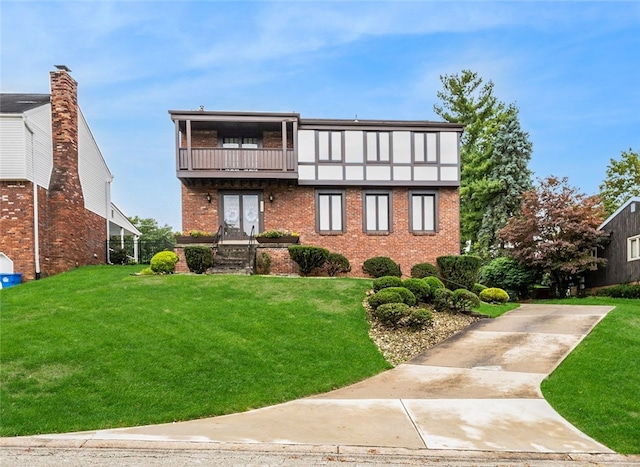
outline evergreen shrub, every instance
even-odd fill
[[[533,271],[512,258],[506,257],[501,257],[493,259],[489,264],[482,267],[480,271],[480,281],[490,287],[495,287],[503,289],[506,291],[513,291],[521,298],[529,296],[529,291],[535,282],[535,275]]]
[[[476,294],[466,289],[461,288],[453,291],[452,302],[454,309],[458,311],[467,311],[473,308],[477,308],[480,304],[480,300]]]
[[[399,277],[395,276],[383,276],[378,278],[374,279],[373,284],[373,290],[376,292],[385,288],[392,287],[403,287],[403,281]]]
[[[614,298],[623,298],[636,299],[640,298],[640,284],[620,284],[618,285],[599,289],[595,292],[597,296],[606,296]]]
[[[368,297],[368,302],[370,307],[374,310],[378,307],[383,304],[390,303],[403,303],[403,297],[396,291],[388,289],[383,289]]]
[[[467,290],[472,290],[474,285],[478,280],[478,275],[482,262],[480,257],[472,255],[460,255],[456,256],[442,256],[437,258],[438,267],[445,286],[450,289],[454,289],[463,288]]]
[[[439,312],[447,311],[452,309],[453,305],[453,293],[451,290],[444,288],[434,290],[434,309]]]
[[[418,263],[412,267],[411,272],[411,278],[423,278],[431,276],[438,276],[438,272],[437,267],[429,263]]]
[[[271,261],[272,263],[271,256],[266,252],[259,252],[256,258],[256,273],[260,275],[270,275]]]
[[[197,246],[187,246],[184,248],[185,258],[189,271],[198,274],[203,274],[213,265],[212,250],[209,246]]]
[[[363,272],[375,278],[386,276],[393,276],[402,277],[400,266],[391,259],[387,257],[380,257],[374,257],[366,260],[363,265]]]
[[[438,289],[446,289],[446,288],[443,282],[438,278],[434,276],[429,276],[422,279],[429,287],[431,292],[432,297],[434,292],[434,291]]]
[[[125,249],[120,247],[117,247],[112,249],[109,253],[109,258],[111,263],[115,265],[124,265],[128,264],[128,257],[127,253]]]
[[[392,292],[398,293],[402,299],[403,303],[404,303],[410,306],[414,306],[417,302],[415,295],[408,289],[404,287],[391,287],[382,290],[388,290]]]
[[[292,260],[298,264],[302,275],[307,276],[315,269],[323,266],[325,263],[329,255],[329,251],[324,248],[314,246],[298,245],[292,245],[287,248]]]
[[[159,274],[173,274],[175,271],[175,266],[179,259],[177,255],[172,251],[163,251],[154,255],[151,260],[150,266],[153,272]]]
[[[414,278],[410,278],[402,281],[402,286],[410,290],[415,296],[418,302],[426,303],[430,300],[431,296],[431,290],[428,284],[422,279]]]
[[[325,267],[329,276],[333,277],[339,274],[345,274],[351,271],[350,261],[344,255],[337,253],[329,253],[329,254],[325,263]]]
[[[433,320],[433,314],[430,310],[423,308],[413,308],[405,320],[407,327],[413,330],[420,330],[432,324]]]
[[[487,288],[488,287],[484,285],[479,283],[475,283],[471,291],[474,293],[479,296],[479,295],[482,291],[483,290]]]
[[[382,324],[391,327],[398,327],[403,319],[410,314],[410,307],[403,303],[387,303],[379,305],[372,313],[372,316]]]
[[[479,297],[482,301],[490,303],[505,303],[509,301],[509,294],[505,290],[498,288],[486,288],[480,292]]]

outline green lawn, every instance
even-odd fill
[[[248,276],[131,276],[142,267],[87,267],[0,291],[0,435],[5,436],[60,432],[160,423],[238,412],[326,391],[369,377],[390,367],[368,336],[368,326],[361,302],[372,280],[343,278],[325,279]]]
[[[617,452],[629,454],[640,454],[640,300],[595,297],[582,299],[570,299],[552,302],[566,304],[612,305],[617,306],[542,384],[542,391],[548,402],[563,416],[581,430]]]
[[[491,304],[482,302],[478,308],[474,308],[474,311],[484,314],[493,318],[499,317],[501,315],[518,307],[519,305],[518,303],[510,302],[502,304]]]

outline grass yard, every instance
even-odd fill
[[[6,436],[75,431],[160,423],[238,412],[323,392],[372,376],[390,367],[369,337],[367,320],[361,302],[372,281],[351,278],[317,279],[246,276],[131,276],[142,267],[97,266],[84,268],[0,291],[0,435]]]
[[[510,302],[502,304],[491,304],[482,302],[478,308],[474,308],[474,311],[490,316],[492,318],[496,318],[507,312],[519,307],[519,303]]]
[[[610,305],[617,306],[542,384],[542,391],[548,402],[563,416],[582,431],[618,452],[628,454],[640,454],[640,300],[595,297],[580,299],[569,299],[558,301],[544,301],[539,303]]]

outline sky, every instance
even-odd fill
[[[180,184],[175,174],[175,134],[168,110],[242,111],[297,112],[304,118],[414,120],[440,120],[432,108],[442,87],[440,76],[470,69],[494,84],[494,95],[501,101],[519,107],[521,125],[534,145],[530,166],[535,178],[564,177],[583,194],[597,194],[611,159],[620,159],[622,150],[640,150],[640,1],[445,2],[441,1],[255,1],[23,1],[0,0],[0,91],[8,93],[49,93],[49,73],[58,63],[68,66],[79,85],[79,104],[113,176],[112,200],[127,215],[153,219],[181,230]]]

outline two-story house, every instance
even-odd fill
[[[111,201],[111,185],[113,177],[78,105],[77,84],[65,66],[58,66],[58,70],[50,73],[51,94],[0,94],[0,255],[2,272],[20,273],[27,280],[59,273],[81,265],[105,263],[108,259],[106,240],[111,235],[139,237],[140,233]]]
[[[224,243],[245,243],[252,234],[272,229],[286,229],[300,234],[300,243],[324,247],[347,257],[352,265],[352,275],[362,275],[362,264],[366,259],[376,256],[388,256],[401,265],[404,274],[409,274],[411,267],[418,262],[434,262],[439,255],[459,254],[459,196],[460,174],[459,143],[463,125],[425,121],[302,119],[298,113],[226,112],[197,110],[193,111],[168,111],[175,125],[176,157],[176,173],[182,184],[182,222],[184,230],[222,231]],[[297,272],[288,259],[286,249],[270,248],[275,273]]]

